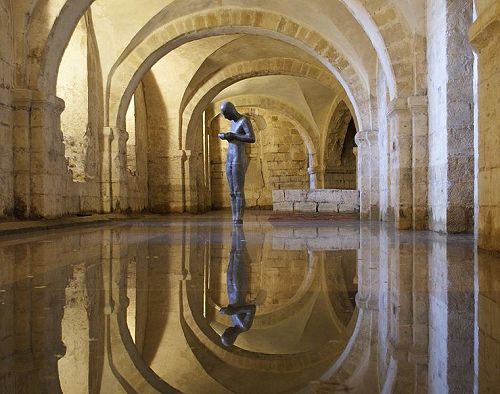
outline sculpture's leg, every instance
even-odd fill
[[[244,192],[245,174],[246,166],[242,165],[236,165],[233,172],[234,178],[233,182],[236,199],[236,217],[234,223],[243,223],[244,210],[246,205]]]
[[[237,207],[235,191],[233,179],[234,179],[234,171],[233,166],[231,162],[226,163],[226,174],[228,182],[229,189],[230,195],[230,199],[232,215],[232,219],[233,223],[236,219],[237,215]]]

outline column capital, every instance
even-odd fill
[[[358,146],[363,144],[365,143],[369,144],[378,141],[378,130],[367,130],[363,131],[359,131],[355,136],[355,141]]]
[[[46,94],[36,90],[24,89],[14,89],[12,92],[12,104],[14,109],[19,108],[23,108],[30,109],[34,107],[41,107],[46,106],[50,109],[53,110],[59,114],[63,112],[65,108],[65,104],[64,100],[54,95]]]
[[[377,130],[367,130],[366,132],[365,130],[366,136],[366,137],[371,147],[373,145],[378,145],[379,131]]]
[[[497,40],[500,30],[500,3],[496,2],[495,4],[490,6],[483,11],[469,29],[469,40],[476,52],[479,52],[493,40]]]
[[[308,174],[311,175],[319,173],[324,173],[326,168],[324,165],[315,165],[317,166],[308,167]]]
[[[399,112],[407,111],[408,109],[408,98],[396,98],[394,99],[388,103],[386,116],[387,115],[389,117]]]

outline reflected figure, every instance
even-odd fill
[[[229,144],[227,154],[226,172],[229,188],[231,201],[232,217],[233,223],[242,223],[245,205],[245,196],[244,192],[245,176],[248,165],[245,144],[250,143],[255,143],[255,136],[251,122],[247,117],[239,113],[231,102],[224,102],[221,106],[221,112],[224,117],[231,121],[231,131],[224,133],[219,133],[218,136],[221,140],[226,140]]]
[[[256,304],[247,301],[249,282],[247,267],[250,263],[250,257],[247,250],[245,238],[242,225],[233,224],[232,233],[232,242],[227,273],[227,289],[229,302],[228,306],[220,308],[220,313],[231,316],[233,326],[226,329],[222,335],[221,340],[224,346],[230,347],[234,344],[239,334],[247,331],[251,328],[256,312]]]

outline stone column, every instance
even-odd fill
[[[398,229],[410,229],[412,225],[413,210],[412,181],[412,122],[410,110],[408,110],[407,99],[401,98],[397,98],[389,103],[387,117],[388,117],[389,143],[389,190],[390,194],[389,203],[389,220],[394,220]]]
[[[325,170],[324,166],[316,166],[312,167],[308,167],[308,172],[310,179],[310,188],[311,190],[318,189],[322,189],[324,188],[324,184]]]
[[[111,143],[113,139],[113,130],[109,127],[104,127],[102,132],[101,153],[101,160],[102,164],[101,171],[101,197],[102,201],[101,206],[102,213],[108,213],[112,212],[112,203],[111,172],[111,162],[110,157],[111,153]]]
[[[358,148],[357,163],[357,180],[358,189],[360,192],[360,217],[363,219],[369,219],[370,217],[371,196],[370,161],[370,148],[368,140],[367,132],[361,131],[356,134],[355,139]]]
[[[478,57],[478,135],[479,157],[478,192],[479,215],[478,232],[480,248],[500,251],[500,199],[500,155],[498,151],[500,146],[499,128],[500,120],[500,110],[498,102],[498,86],[500,86],[500,75],[498,71],[500,64],[500,42],[499,38],[500,32],[500,5],[498,1],[486,0],[477,0],[478,17],[472,26],[469,33],[470,40],[473,45]]]
[[[378,221],[380,217],[380,206],[379,173],[380,164],[379,163],[379,145],[378,141],[379,135],[378,130],[366,131],[366,135],[369,147],[370,173],[370,219]]]
[[[408,106],[411,112],[412,122],[412,183],[413,181],[412,194],[413,198],[412,203],[413,210],[412,219],[412,228],[416,230],[422,230],[427,229],[428,225],[427,221],[428,217],[427,213],[428,207],[428,138],[428,103],[427,96],[414,96],[408,98]]]
[[[14,134],[13,138],[14,152],[14,188],[15,210],[16,215],[22,217],[53,217],[60,216],[71,211],[77,211],[79,207],[65,207],[64,200],[66,183],[70,179],[64,154],[65,150],[60,125],[60,115],[64,109],[64,101],[58,97],[47,95],[37,91],[25,90],[15,90],[13,104],[14,114]]]
[[[13,182],[12,130],[13,128],[13,122],[11,96],[10,89],[0,88],[0,216],[9,216],[13,214],[14,203]]]
[[[112,211],[122,211],[128,209],[128,181],[126,163],[126,144],[129,136],[127,132],[117,127],[112,127],[113,137],[110,142],[110,155],[109,160],[111,168],[110,169],[111,195],[111,205]]]

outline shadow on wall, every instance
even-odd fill
[[[173,130],[168,130],[168,111],[162,95],[160,87],[152,71],[149,71],[144,77],[142,81],[147,117],[148,141],[148,163],[147,161],[148,173],[149,206],[150,212],[159,213],[165,213],[171,211],[179,206],[182,208],[182,188],[177,187],[179,182],[175,182],[172,178],[175,163],[173,163],[169,154],[169,142],[168,133],[173,133]]]

